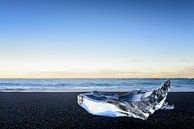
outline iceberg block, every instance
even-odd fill
[[[119,95],[115,93],[99,92],[96,91],[88,93],[84,93],[77,96],[77,101],[79,105],[83,108],[89,113],[95,115],[102,116],[117,117],[121,117],[123,116],[128,117],[132,117],[141,119],[145,120],[152,114],[157,110],[162,109],[168,110],[169,109],[173,109],[175,105],[171,106],[167,104],[169,103],[165,102],[165,101],[169,91],[170,91],[170,80],[168,80],[163,83],[160,88],[153,90],[136,90],[126,93],[122,95]]]

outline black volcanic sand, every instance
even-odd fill
[[[134,129],[172,129],[176,128],[181,129],[194,129],[194,92],[188,93],[170,93],[167,99],[168,103],[176,105],[174,110],[161,110],[157,111],[152,115],[145,121],[138,119],[131,118],[125,117],[115,118],[95,116],[89,114],[79,107],[77,103],[76,97],[78,93],[12,93],[0,92],[0,129],[10,128],[17,129],[73,129],[96,129],[94,128],[103,129],[127,129],[125,128]]]

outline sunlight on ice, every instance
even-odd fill
[[[162,109],[166,110],[173,109],[174,109],[174,105],[170,105],[166,102],[165,101],[169,91],[170,91],[170,79],[162,84],[160,88],[153,90],[136,90],[120,95],[115,93],[97,92],[96,91],[88,93],[84,93],[77,96],[78,102],[79,105],[83,108],[89,113],[95,115],[101,116],[118,117],[124,116],[137,118],[145,120],[152,114],[157,110]]]

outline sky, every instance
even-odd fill
[[[194,78],[194,0],[0,0],[0,78],[75,78],[123,78],[144,78],[177,77]]]

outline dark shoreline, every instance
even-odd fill
[[[38,129],[36,128],[45,129],[96,129],[94,128],[103,129],[103,128],[110,129],[108,128],[117,129],[125,128],[134,129],[162,129],[166,128],[171,129],[194,129],[194,92],[170,92],[167,101],[171,104],[175,104],[175,109],[166,111],[162,110],[157,111],[152,115],[145,121],[138,119],[123,117],[118,118],[102,117],[90,115],[81,108],[79,106],[77,103],[76,97],[80,92],[0,92],[0,128],[3,129],[11,128],[18,129]]]

